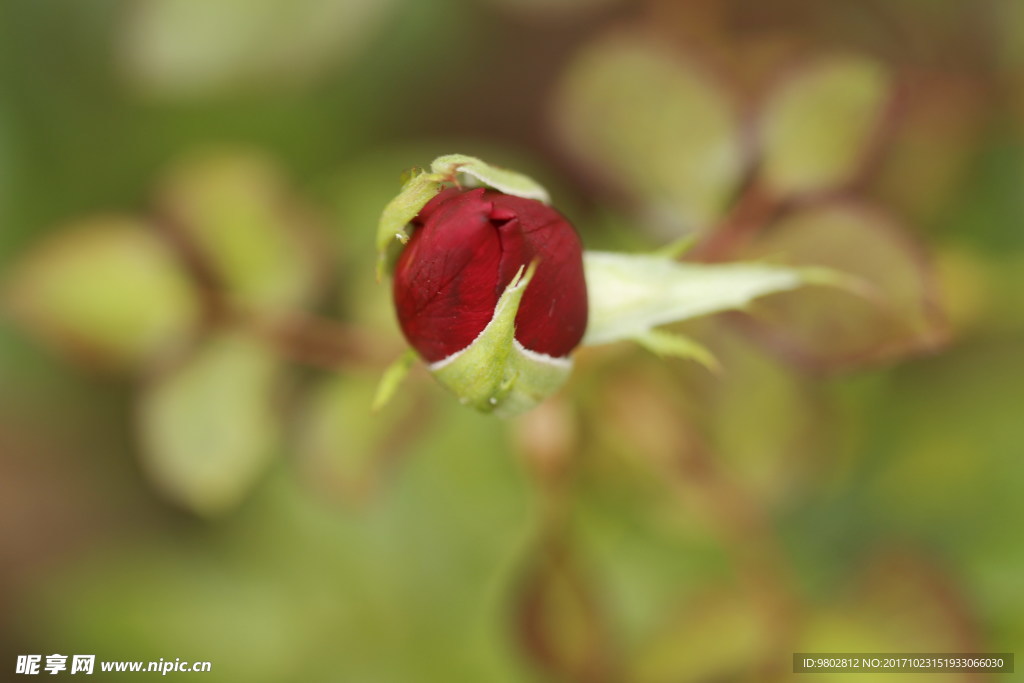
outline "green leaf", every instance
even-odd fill
[[[470,346],[428,367],[439,381],[459,397],[460,402],[487,414],[492,412],[501,417],[510,417],[526,411],[559,389],[568,377],[573,363],[567,358],[554,358],[526,350],[514,338],[515,327],[514,322],[522,296],[536,268],[532,265],[524,275],[521,269],[500,297],[493,318]]]
[[[187,276],[168,247],[143,222],[127,217],[97,218],[68,226],[29,253],[15,266],[4,292],[6,301],[17,317],[46,341],[72,356],[121,367],[135,368],[179,347],[198,325],[200,313],[196,294]]]
[[[410,436],[414,438],[417,419],[415,402],[407,392],[399,396],[386,413],[374,414],[371,399],[375,390],[373,372],[331,374],[316,383],[304,401],[299,414],[295,455],[310,484],[330,496],[353,502],[362,501],[376,492],[396,454],[409,445]],[[411,351],[399,360],[405,361],[405,370],[416,356]]]
[[[637,36],[616,36],[600,39],[584,48],[569,65],[557,94],[555,116],[558,132],[567,149],[593,172],[645,202],[651,211],[671,214],[685,229],[706,226],[719,216],[735,190],[746,161],[736,108],[719,86],[695,64],[683,58],[668,47]]]
[[[269,86],[292,88],[357,55],[396,3],[392,0],[221,0],[199,3],[193,0],[153,0],[128,6],[128,21],[120,21],[122,62],[133,82],[151,94],[166,97],[196,97],[228,91],[264,90]]]
[[[946,323],[938,302],[936,287],[929,263],[921,257],[921,248],[898,221],[869,206],[850,203],[834,203],[809,207],[791,214],[755,238],[742,252],[740,258],[769,259],[803,271],[810,265],[849,285],[808,289],[783,297],[773,297],[759,303],[754,325],[793,355],[819,365],[839,365],[891,358],[910,351],[937,347],[946,336]]]
[[[590,310],[588,327],[582,343],[593,345],[628,339],[646,338],[651,329],[656,326],[717,312],[744,308],[754,299],[769,293],[793,289],[812,282],[823,282],[823,272],[753,263],[740,263],[716,265],[680,263],[664,256],[641,254],[637,255],[588,251],[583,254]]]
[[[466,174],[483,184],[507,194],[548,203],[550,199],[547,190],[524,174],[488,164],[477,158],[459,154],[439,157],[432,162],[431,168],[433,172],[442,176],[447,180],[454,180],[458,174]]]
[[[639,683],[666,683],[682,681],[738,680],[757,680],[755,672],[761,669],[765,661],[775,661],[772,636],[777,627],[756,596],[749,591],[740,591],[731,585],[728,590],[711,591],[686,601],[656,632],[649,635],[633,658],[627,679]]]
[[[761,135],[764,159],[763,172],[767,184],[776,191],[788,195],[823,191],[836,188],[853,179],[866,157],[872,137],[876,132],[891,94],[888,74],[881,65],[864,57],[847,56],[814,63],[792,75],[774,94],[767,104],[761,124]]]
[[[310,234],[312,228],[296,208],[290,189],[274,164],[257,154],[227,151],[211,153],[187,160],[172,171],[160,187],[161,207],[171,219],[171,225],[195,250],[234,302],[249,312],[275,312],[301,306],[311,298],[318,282],[321,261]]]
[[[249,490],[268,463],[279,436],[279,414],[274,405],[274,393],[279,375],[279,365],[271,350],[255,340],[236,333],[223,333],[209,341],[182,365],[150,386],[142,395],[139,416],[145,468],[158,487],[172,499],[199,514],[210,515],[222,512],[237,504]]]

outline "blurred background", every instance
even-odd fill
[[[787,681],[794,652],[1009,652],[1024,642],[1024,457],[1024,4],[1010,0],[775,1],[737,0],[0,0],[0,648],[5,668],[20,654],[95,654],[99,660],[210,660],[209,681]],[[721,373],[621,344],[580,350],[571,386],[527,416],[506,422],[461,409],[420,367],[384,411],[368,410],[380,371],[403,350],[386,287],[373,282],[375,220],[407,169],[456,151],[528,173],[544,184],[591,249],[647,250],[692,235],[691,260],[814,263],[850,272],[874,284],[870,298],[818,288],[767,297],[745,312],[682,325],[718,357]]]

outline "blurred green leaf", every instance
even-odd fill
[[[655,209],[672,211],[686,228],[704,227],[719,215],[735,188],[745,163],[737,113],[723,90],[695,65],[651,41],[640,37],[616,36],[594,41],[577,54],[563,75],[555,106],[555,122],[566,148],[597,175],[631,193]]]
[[[819,481],[816,476],[825,463],[820,462],[821,450],[830,448],[823,434],[831,425],[828,421],[829,414],[814,384],[723,320],[719,325],[704,325],[699,339],[714,350],[723,370],[714,376],[697,374],[681,389],[689,394],[693,421],[705,432],[711,451],[733,479],[739,483],[767,509],[784,508],[809,485]]]
[[[903,538],[918,538],[955,560],[955,569],[970,588],[972,600],[989,625],[999,623],[1001,643],[1010,643],[1024,634],[1024,623],[1018,618],[1024,603],[1024,586],[1018,579],[1024,547],[1016,541],[1016,529],[1005,521],[1024,518],[1024,498],[1019,494],[1024,476],[1024,461],[1020,458],[1023,431],[1019,407],[1024,404],[1024,337],[1019,333],[962,343],[947,353],[899,368],[874,406],[882,437],[870,454],[874,465],[862,505],[879,528]]]
[[[211,270],[232,300],[248,311],[269,312],[299,306],[308,301],[318,283],[320,262],[314,246],[309,220],[291,196],[284,180],[272,163],[258,155],[239,152],[211,153],[187,160],[174,169],[160,187],[161,207],[171,219],[171,227],[195,248],[204,264]]]
[[[913,95],[900,99],[898,127],[894,128],[894,136],[886,141],[883,162],[871,182],[871,194],[882,198],[889,205],[900,208],[901,213],[926,226],[948,223],[952,211],[959,201],[958,193],[972,170],[979,171],[972,177],[971,183],[987,183],[982,170],[972,168],[982,122],[987,110],[983,85],[966,74],[958,76],[944,74],[914,74]],[[995,174],[997,178],[1006,179],[1011,171],[1005,167]],[[991,210],[989,202],[985,202],[986,209]]]
[[[262,89],[269,85],[295,87],[358,53],[395,3],[391,0],[224,0],[201,2],[191,0],[153,0],[127,5],[128,19],[123,25],[121,57],[124,69],[143,91],[166,97],[206,96],[230,91]]]
[[[409,442],[412,452],[381,493],[359,509],[339,507],[314,494],[290,468],[275,468],[242,509],[214,523],[190,525],[171,539],[165,525],[152,544],[134,537],[96,552],[56,573],[41,575],[26,603],[26,621],[32,621],[31,642],[42,644],[57,639],[82,652],[125,652],[124,658],[152,659],[173,656],[214,662],[213,681],[479,681],[510,683],[531,680],[509,637],[507,588],[520,566],[525,534],[533,521],[532,493],[493,420],[444,401],[428,420],[429,435]],[[373,389],[368,377],[364,397]]]
[[[634,656],[628,680],[638,683],[695,683],[714,680],[755,680],[752,676],[766,659],[778,656],[774,648],[774,626],[760,604],[757,596],[735,588],[701,596],[675,608],[658,633],[652,634]]]
[[[13,176],[13,151],[11,142],[12,138],[9,130],[8,115],[4,107],[0,106],[0,220],[5,222],[9,219],[7,215],[7,208],[11,196]],[[4,244],[0,240],[0,264],[4,261]]]
[[[778,260],[796,266],[821,266],[850,275],[867,286],[859,294],[840,288],[812,288],[759,300],[752,311],[761,335],[797,357],[817,365],[847,364],[894,357],[917,349],[934,347],[942,341],[945,331],[930,267],[920,249],[900,224],[871,207],[854,204],[829,204],[806,208],[767,228],[741,256],[745,258]]]
[[[998,262],[1024,253],[1024,210],[1024,135],[1018,133],[1015,138],[993,136],[984,140],[984,144],[974,150],[975,155],[965,172],[964,183],[959,192],[949,203],[949,209],[940,225],[948,238],[986,250]]]
[[[1021,67],[1024,66],[1024,5],[1012,3],[996,3],[993,7],[991,26],[995,30],[996,46],[998,54],[1007,65],[1019,76]]]
[[[577,19],[590,13],[596,12],[621,0],[482,0],[507,12],[516,13],[529,18],[551,21]]]
[[[880,553],[865,570],[857,583],[838,592],[829,603],[807,617],[795,651],[806,652],[983,652],[971,631],[971,626],[949,577],[933,564],[906,551]],[[849,674],[815,674],[816,681],[848,681]],[[943,680],[963,682],[976,680],[976,674],[943,674]]]
[[[713,265],[681,263],[666,256],[587,251],[584,260],[590,310],[587,332],[582,343],[592,345],[645,336],[655,326],[717,312],[744,308],[756,297],[817,282],[828,283],[829,277],[825,270],[801,269],[751,263]]]
[[[613,680],[610,667],[615,656],[602,623],[597,596],[588,590],[587,583],[569,550],[554,541],[548,541],[524,576],[516,606],[520,643],[527,653],[543,670],[561,680]]]
[[[127,548],[103,548],[105,562],[79,563],[72,574],[50,575],[45,595],[35,601],[33,612],[46,614],[46,629],[37,634],[39,641],[60,640],[72,651],[106,653],[150,661],[175,659],[212,662],[211,672],[204,676],[213,681],[238,680],[266,683],[295,680],[296,671],[315,659],[311,624],[319,624],[317,611],[310,607],[310,598],[299,591],[281,591],[280,576],[271,579],[256,561],[244,565],[216,548],[192,545],[177,546],[164,538],[162,543],[140,539]],[[103,679],[97,663],[97,679]]]
[[[633,357],[613,374],[596,378],[587,392],[599,397],[589,417],[601,448],[628,462],[622,468],[648,470],[656,481],[643,497],[652,500],[664,495],[684,514],[715,528],[714,511],[703,506],[708,483],[704,477],[692,478],[683,474],[691,469],[702,472],[704,459],[713,460],[714,475],[728,480],[766,512],[787,508],[828,463],[820,458],[821,448],[826,448],[830,414],[814,384],[739,330],[729,319],[703,319],[682,326],[687,336],[713,352],[720,371],[710,373],[695,364],[676,364],[668,369],[652,358],[644,363]],[[628,487],[626,474],[619,470],[603,474],[622,488]]]
[[[581,561],[593,578],[625,652],[645,647],[664,626],[669,611],[716,579],[728,568],[727,551],[715,536],[715,522],[702,515],[693,503],[701,496],[697,485],[687,488],[688,477],[681,475],[698,429],[678,373],[667,373],[663,363],[643,353],[590,387],[583,401],[588,448],[584,456],[578,460],[572,506],[572,538],[578,547]]]
[[[137,368],[180,346],[198,325],[200,313],[196,293],[173,253],[144,222],[130,218],[114,216],[87,220],[64,227],[29,253],[15,267],[5,287],[5,297],[16,316],[48,342],[72,356],[121,367]]]
[[[242,499],[265,468],[277,443],[280,429],[278,413],[275,408],[275,391],[279,377],[279,365],[271,351],[259,342],[237,333],[223,333],[208,341],[186,362],[148,387],[142,395],[139,416],[145,468],[156,485],[175,501],[200,514],[215,514],[229,509]]]
[[[763,171],[765,180],[772,189],[785,195],[802,194],[834,189],[853,179],[867,155],[871,141],[891,96],[889,78],[883,66],[866,58],[854,56],[843,56],[811,63],[790,75],[771,96],[762,115],[760,135],[764,160]]]
[[[620,491],[626,492],[633,486],[643,486],[643,492],[634,503],[644,499],[652,501],[659,496],[671,502],[675,494],[670,474],[679,463],[679,459],[691,450],[695,431],[685,382],[680,380],[689,376],[687,370],[700,375],[708,375],[707,371],[695,365],[677,364],[669,371],[661,360],[647,354],[627,353],[621,364],[593,377],[579,398],[583,401],[589,423],[595,431],[596,451],[591,460],[597,481],[615,482]]]
[[[399,392],[383,412],[375,412],[372,403],[377,379],[375,375],[350,373],[344,376],[333,375],[323,379],[315,385],[300,410],[295,450],[300,464],[311,484],[331,496],[350,502],[360,502],[375,493],[388,468],[398,457],[409,440],[415,436],[425,417],[413,411],[414,398],[410,391]]]

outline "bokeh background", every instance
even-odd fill
[[[787,681],[793,652],[1009,652],[1024,642],[1024,10],[1017,0],[777,0],[90,0],[1,0],[0,22],[0,666],[12,677],[16,654],[96,654],[99,660],[210,660],[209,681]],[[767,297],[745,312],[682,325],[719,358],[721,372],[621,344],[581,351],[568,389],[525,417],[504,422],[464,410],[418,368],[394,402],[376,414],[368,410],[379,373],[403,348],[371,251],[376,219],[406,169],[454,151],[527,172],[545,184],[591,248],[645,250],[691,235],[690,260],[815,263],[850,272],[873,285],[866,294],[814,289]]]

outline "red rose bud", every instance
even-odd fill
[[[676,261],[681,244],[654,254],[583,253],[579,239],[565,218],[545,204],[549,194],[530,177],[455,153],[434,159],[429,170],[416,170],[383,210],[377,227],[378,277],[384,274],[395,239],[406,244],[395,265],[393,292],[400,328],[416,352],[429,363],[431,374],[464,404],[504,417],[523,413],[560,389],[572,370],[571,352],[577,345],[632,340],[661,355],[695,359],[715,369],[714,357],[694,340],[655,328],[664,324],[721,311],[742,308],[756,297],[813,283],[838,286],[855,291],[847,277],[819,268],[788,268],[755,264],[695,264]],[[409,350],[385,371],[373,404],[380,408],[396,390],[417,354]],[[441,189],[464,183],[479,183],[490,189]]]
[[[394,275],[393,293],[399,322],[406,339],[427,362],[436,363],[471,346],[495,316],[495,309],[506,288],[532,264],[536,263],[514,318],[514,338],[525,350],[557,359],[567,357],[582,339],[587,325],[588,308],[581,243],[572,226],[560,213],[538,201],[482,188],[468,190],[446,189],[429,201],[412,221],[413,232],[398,260]]]

